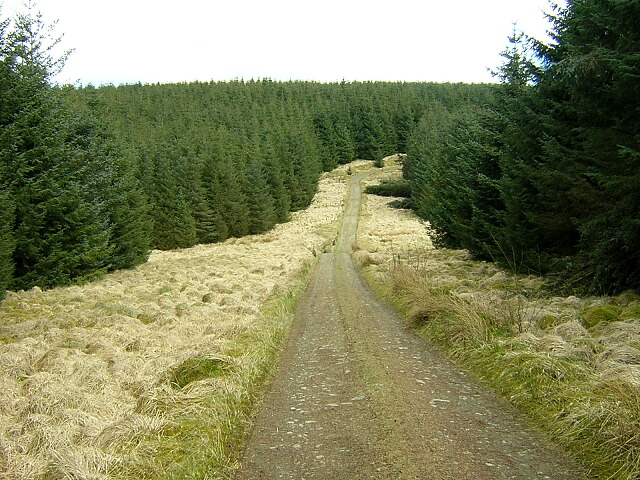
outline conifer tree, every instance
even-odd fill
[[[350,163],[356,159],[356,147],[351,132],[348,127],[348,126],[343,123],[338,123],[333,125],[331,139],[331,144],[336,163],[341,164]]]
[[[549,46],[538,43],[538,48],[545,61],[546,69],[541,77],[538,89],[542,111],[549,112],[544,118],[545,134],[543,145],[547,160],[540,181],[545,192],[556,186],[559,179],[563,179],[563,194],[551,199],[553,212],[566,217],[567,239],[575,246],[572,262],[565,266],[574,277],[591,279],[588,287],[597,292],[613,292],[640,286],[640,253],[637,247],[640,242],[640,126],[640,82],[637,77],[640,66],[640,31],[638,27],[640,3],[632,0],[570,0],[565,8],[554,17],[555,43]]]
[[[540,229],[539,217],[551,214],[547,206],[540,204],[540,195],[546,193],[540,191],[536,180],[541,173],[540,165],[544,157],[539,140],[542,135],[540,116],[537,111],[535,87],[540,71],[533,59],[534,54],[530,47],[531,40],[522,33],[514,31],[509,38],[509,46],[502,54],[504,62],[494,74],[502,82],[496,91],[495,105],[490,114],[484,117],[484,128],[490,135],[485,139],[492,144],[499,167],[499,177],[498,186],[504,210],[493,232],[492,241],[486,246],[493,258],[521,271],[530,270],[541,272],[550,269],[548,251],[564,248],[556,241],[561,237],[557,231]]]
[[[109,243],[109,222],[98,201],[92,200],[89,186],[109,174],[100,170],[100,163],[93,161],[95,154],[94,145],[84,137],[84,130],[65,102],[59,90],[50,86],[49,77],[61,63],[49,56],[52,41],[50,31],[39,16],[29,14],[17,15],[3,54],[3,82],[8,88],[4,97],[3,126],[0,142],[3,148],[3,163],[8,176],[9,194],[15,208],[14,231],[15,248],[13,257],[15,270],[12,286],[16,288],[28,288],[36,284],[47,287],[93,277],[107,270],[112,249]]]
[[[455,241],[451,236],[449,229],[450,218],[447,212],[447,175],[445,171],[450,164],[446,140],[453,128],[455,117],[445,106],[436,104],[432,109],[424,114],[412,135],[408,152],[409,159],[405,166],[403,174],[411,183],[411,194],[413,206],[419,216],[430,221],[445,237],[449,241]]]
[[[114,172],[105,206],[108,210],[111,227],[110,236],[110,242],[114,247],[110,262],[110,270],[131,268],[147,261],[151,245],[151,239],[153,232],[153,224],[148,199],[144,193],[136,175],[136,164],[133,158],[125,154],[123,150],[118,149],[108,157],[113,162]]]
[[[13,232],[15,206],[10,195],[9,172],[7,171],[9,158],[8,153],[11,147],[10,138],[0,133],[0,300],[4,297],[5,293],[11,282],[14,268],[13,261],[13,254],[15,246]],[[16,80],[14,70],[14,59],[8,37],[9,32],[9,18],[0,22],[0,132],[1,132],[12,123],[13,112],[11,92]]]
[[[291,198],[285,186],[283,173],[280,165],[277,160],[276,154],[276,150],[272,143],[268,142],[263,149],[265,157],[264,160],[264,170],[267,182],[273,202],[275,218],[277,223],[282,223],[290,220]]]
[[[191,204],[180,184],[180,170],[176,164],[176,157],[172,158],[171,148],[165,146],[156,153],[152,204],[154,232],[153,247],[166,250],[191,247],[197,243],[197,233],[196,222],[192,214]]]
[[[209,201],[209,197],[205,191],[202,184],[198,182],[193,193],[191,202],[193,214],[196,225],[197,243],[204,244],[213,243],[219,240],[219,219],[216,213],[211,206]]]
[[[250,228],[249,207],[249,203],[243,188],[244,178],[244,172],[238,170],[230,163],[224,163],[219,166],[217,181],[220,189],[215,199],[218,210],[227,229],[227,233],[229,237],[241,237],[249,234]]]
[[[217,158],[215,152],[211,151],[204,160],[201,184],[203,197],[206,204],[208,214],[207,218],[206,231],[201,224],[198,234],[199,241],[207,243],[220,242],[226,240],[229,236],[229,231],[222,214],[222,196],[224,195],[217,171]]]
[[[245,177],[244,189],[248,203],[249,221],[248,230],[249,234],[258,234],[269,230],[275,226],[277,219],[273,197],[271,195],[266,173],[259,159],[253,159],[249,163]]]

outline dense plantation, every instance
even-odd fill
[[[125,147],[138,173],[137,177],[152,207],[153,230],[152,244],[155,248],[168,249],[218,241],[263,232],[288,219],[289,213],[307,207],[314,193],[320,173],[358,158],[381,158],[391,152],[403,150],[415,123],[435,98],[449,103],[465,101],[465,96],[475,97],[477,87],[462,85],[443,86],[430,84],[322,84],[307,82],[276,82],[266,79],[259,81],[245,81],[176,84],[108,86],[98,88],[88,87],[70,91],[71,99],[100,121]]]
[[[61,62],[50,57],[50,31],[40,17],[19,16],[12,22],[5,20],[0,23],[0,214],[0,291],[4,293],[6,288],[27,288],[37,285],[45,287],[94,278],[106,271],[133,266],[147,260],[150,243],[147,233],[150,229],[147,200],[140,190],[134,164],[116,142],[107,135],[94,118],[80,113],[67,104],[63,90],[51,87],[51,77]]]
[[[485,93],[489,87],[462,85],[365,83],[322,84],[309,82],[240,81],[159,85],[131,85],[75,88],[52,86],[51,75],[60,64],[49,57],[50,32],[40,18],[27,15],[3,22],[0,32],[1,87],[1,176],[0,290],[48,287],[94,278],[108,271],[135,266],[147,260],[149,249],[174,249],[267,231],[308,205],[315,193],[320,173],[357,158],[380,158],[389,153],[404,150],[417,121],[435,101],[453,109]]]
[[[636,1],[571,0],[566,10],[557,11],[553,17],[553,41],[550,46],[515,33],[503,55],[506,60],[496,73],[503,83],[492,105],[474,105],[454,111],[443,107],[430,110],[421,120],[408,153],[411,161],[405,170],[413,185],[413,200],[418,213],[444,232],[447,244],[467,249],[479,258],[499,261],[516,270],[552,274],[566,291],[590,291],[597,294],[613,294],[640,287],[640,85],[640,3]]]
[[[182,248],[267,231],[310,203],[321,172],[358,158],[379,160],[394,152],[408,152],[404,174],[411,184],[411,204],[420,216],[432,222],[448,245],[466,248],[477,258],[497,260],[516,270],[555,275],[558,286],[568,290],[613,293],[640,287],[640,193],[639,30],[640,6],[634,1],[573,1],[552,16],[554,41],[548,45],[515,33],[496,74],[501,85],[482,85],[372,82],[323,84],[315,82],[262,80],[174,84],[68,87],[53,86],[52,75],[63,62],[50,57],[51,33],[38,16],[25,15],[0,23],[0,290],[55,286],[94,278],[108,272],[146,262],[150,249]]]
[[[640,479],[640,162],[640,3],[636,0],[569,0],[567,8],[553,11],[553,40],[549,45],[514,32],[493,85],[360,82],[325,83],[261,80],[85,87],[56,85],[53,79],[65,60],[52,57],[53,31],[35,14],[0,20],[0,302],[0,470],[19,478],[230,478],[237,465],[241,434],[249,425],[263,387],[293,321],[295,304],[305,286],[314,256],[331,249],[344,208],[348,179],[369,169],[373,159],[379,168],[368,178],[367,193],[353,257],[372,283],[405,313],[412,327],[494,388],[590,467],[593,478]]]

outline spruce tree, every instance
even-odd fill
[[[554,17],[556,42],[550,46],[537,44],[547,67],[541,78],[538,91],[545,116],[545,134],[543,145],[548,161],[545,165],[544,188],[556,186],[558,178],[564,178],[563,195],[552,199],[554,211],[566,216],[568,239],[578,248],[571,261],[566,267],[573,278],[582,279],[595,292],[615,292],[640,286],[640,205],[638,193],[640,189],[640,112],[637,107],[640,102],[640,83],[637,78],[640,65],[640,31],[637,24],[640,17],[640,3],[633,0],[572,0]]]
[[[331,139],[332,143],[333,154],[335,155],[336,161],[339,164],[344,164],[352,162],[356,159],[356,147],[351,132],[348,127],[348,126],[343,123],[338,123],[333,126]]]
[[[455,116],[443,105],[435,104],[432,109],[424,114],[413,133],[408,154],[409,159],[405,166],[404,175],[411,183],[411,194],[413,206],[419,216],[429,221],[444,237],[449,243],[456,241],[449,228],[450,218],[447,208],[448,202],[447,188],[448,174],[445,170],[451,165],[445,139],[449,137],[454,124]]]
[[[56,44],[41,17],[29,14],[17,15],[8,42],[4,44],[2,82],[7,89],[3,98],[3,125],[0,142],[3,148],[2,159],[7,177],[6,182],[14,209],[14,247],[13,258],[15,270],[12,288],[28,288],[36,284],[47,287],[68,283],[73,280],[92,278],[107,270],[112,249],[109,243],[109,222],[99,201],[94,201],[90,187],[108,175],[95,160],[94,148],[60,91],[49,84],[50,75],[60,67],[60,62],[50,57],[51,44]]]
[[[165,250],[191,247],[197,243],[197,234],[196,221],[192,214],[192,206],[185,192],[180,186],[180,169],[171,147],[160,145],[156,153],[152,205],[154,233],[153,240],[153,248]]]
[[[249,215],[249,221],[248,230],[250,234],[258,234],[269,230],[275,226],[277,219],[273,197],[271,195],[266,173],[259,159],[253,159],[249,163],[245,177],[244,189],[247,199]]]
[[[114,246],[110,261],[110,270],[130,268],[146,262],[149,256],[153,227],[150,206],[136,175],[135,163],[132,157],[125,154],[123,150],[117,149],[109,159],[114,163],[114,170],[108,197],[104,205],[108,210],[111,227],[110,236],[110,243]]]
[[[241,237],[249,234],[250,228],[249,203],[243,187],[244,179],[244,172],[237,169],[230,162],[221,164],[217,173],[217,184],[221,187],[215,198],[217,208],[227,229],[227,235],[230,237]]]
[[[91,202],[98,205],[103,218],[107,218],[109,238],[112,251],[109,261],[109,270],[128,268],[141,264],[148,259],[152,232],[152,226],[148,199],[139,179],[140,165],[134,151],[126,146],[115,134],[112,127],[98,119],[100,99],[96,89],[91,87],[86,90],[88,102],[80,102],[75,88],[68,86],[62,89],[66,102],[74,112],[75,135],[77,144],[91,153],[85,156],[84,162],[89,166],[88,171],[97,174],[85,179],[85,185]]]
[[[216,164],[218,159],[211,152],[204,161],[201,184],[202,190],[206,204],[206,211],[208,212],[206,233],[201,225],[198,235],[199,241],[207,243],[220,242],[226,240],[229,236],[229,231],[222,214],[222,200],[221,198],[224,193],[218,177]]]
[[[15,72],[14,58],[8,36],[9,32],[9,18],[0,22],[0,300],[4,297],[5,293],[11,282],[14,268],[13,261],[13,253],[15,246],[13,233],[15,205],[12,200],[10,189],[8,166],[9,158],[8,153],[11,147],[11,138],[1,133],[12,123],[14,114],[12,106],[13,99],[11,93],[16,81]]]
[[[290,220],[291,198],[285,186],[283,173],[280,165],[277,160],[275,147],[269,142],[263,149],[265,157],[264,160],[264,171],[269,189],[273,202],[275,218],[277,223],[282,223]]]
[[[207,183],[207,203],[212,214],[211,219],[211,230],[209,238],[211,242],[221,242],[229,238],[231,234],[223,213],[224,207],[223,197],[225,194],[220,183],[217,175],[214,175]]]

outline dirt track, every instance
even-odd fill
[[[369,289],[356,270],[351,257],[352,245],[355,241],[361,200],[360,182],[366,174],[351,177],[342,230],[333,253],[322,254],[308,288],[298,306],[296,323],[276,377],[265,398],[236,479],[447,479],[585,479],[579,468],[522,421],[506,402],[484,389],[408,330],[401,319]]]

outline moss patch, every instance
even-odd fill
[[[231,371],[233,366],[233,361],[227,358],[205,355],[191,358],[186,360],[170,371],[167,379],[168,383],[177,388],[183,388],[189,384],[196,381],[219,376]]]
[[[618,320],[622,311],[620,307],[613,305],[602,305],[598,306],[592,307],[583,310],[582,313],[581,323],[588,329],[598,326],[602,326]]]

